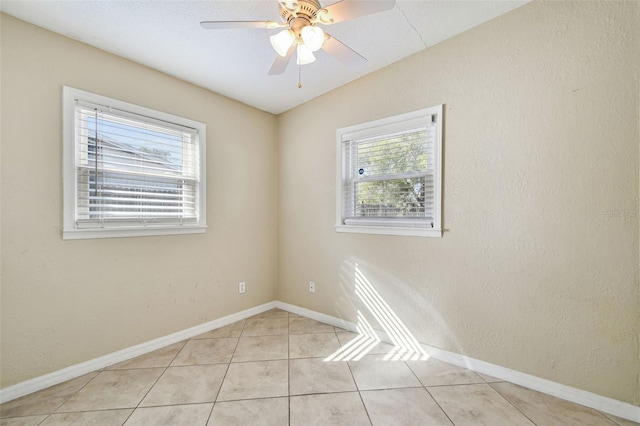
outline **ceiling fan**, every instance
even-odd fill
[[[348,67],[356,70],[365,65],[368,60],[341,42],[325,32],[319,25],[329,25],[388,10],[395,6],[395,0],[342,0],[323,8],[318,0],[278,0],[280,11],[281,23],[272,21],[204,21],[199,24],[205,29],[263,28],[268,29],[285,28],[270,38],[271,44],[278,55],[269,69],[268,75],[276,75],[284,73],[293,54],[297,52],[297,65],[303,65],[315,62],[314,52],[320,49],[331,55]]]

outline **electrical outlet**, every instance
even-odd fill
[[[245,292],[245,282],[240,282],[239,285],[238,290],[240,294],[246,293]]]
[[[309,292],[311,293],[315,293],[315,284],[312,280],[310,283],[309,281]]]

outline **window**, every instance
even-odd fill
[[[361,233],[441,237],[441,189],[442,105],[337,130],[337,231]]]
[[[206,231],[205,206],[205,152],[206,130],[205,124],[163,113],[68,87],[63,88],[63,172],[64,208],[63,239],[72,239],[199,233]]]

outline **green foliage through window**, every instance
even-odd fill
[[[377,217],[382,218],[405,217],[416,218],[425,217],[430,206],[428,200],[432,199],[433,190],[432,161],[429,152],[428,133],[427,129],[416,129],[411,131],[363,140],[350,141],[351,147],[350,157],[352,162],[350,189],[346,193],[353,208],[351,217]]]

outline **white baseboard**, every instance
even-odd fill
[[[289,304],[279,301],[275,301],[275,307],[277,308],[312,319],[328,324],[346,329],[347,330],[355,332],[356,330],[356,324],[334,317],[294,305]]]
[[[277,301],[261,305],[178,332],[131,347],[10,386],[0,390],[0,404],[109,366],[150,352],[263,312],[273,308],[277,308],[355,332],[357,328],[357,324],[297,306]],[[421,343],[422,348],[431,357],[440,360],[547,394],[629,420],[640,422],[640,407],[610,398],[602,396],[490,363],[430,346]],[[385,342],[393,343],[386,333],[376,330],[380,339]]]
[[[534,390],[613,415],[636,422],[640,422],[640,407],[627,403],[592,393],[511,369],[420,343],[427,355],[436,359],[519,385]],[[281,309],[355,332],[357,328],[357,324],[297,306],[277,301],[275,306]],[[390,337],[382,331],[375,330],[381,341],[392,343]]]
[[[0,390],[0,403],[3,403],[89,373],[136,357],[215,329],[277,307],[275,301],[264,304],[174,333],[109,354],[34,378],[8,387]]]

